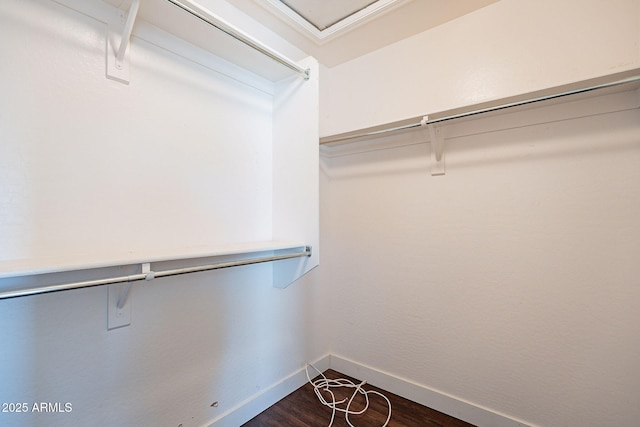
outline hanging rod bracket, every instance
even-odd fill
[[[127,14],[120,8],[116,22],[110,22],[108,26],[106,53],[106,62],[107,66],[106,77],[125,84],[129,84],[130,76],[129,51],[130,40],[134,24],[139,10],[140,0],[133,0]]]
[[[429,140],[431,144],[431,176],[444,175],[445,173],[445,160],[444,158],[445,142],[440,128],[429,122],[428,116],[424,116],[421,121],[420,125],[427,128],[429,135]]]
[[[124,283],[118,283],[110,284],[108,288],[108,310],[107,315],[108,319],[108,330],[110,330],[130,325],[131,321],[132,306],[130,294],[133,281],[142,280],[149,281],[155,279],[155,272],[151,271],[151,263],[141,263],[141,273],[124,277]]]
[[[141,273],[145,275],[145,280],[148,281],[153,280],[155,277],[155,272],[151,271],[150,267],[150,263],[143,263],[141,266]]]

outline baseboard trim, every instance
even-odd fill
[[[480,427],[535,427],[535,426],[497,412],[416,383],[411,381],[337,355],[328,354],[310,363],[322,372],[328,369],[333,369],[347,375],[384,389],[388,391],[431,408]],[[237,405],[201,427],[237,427],[243,424],[306,383],[307,379],[305,368],[303,367],[288,376]]]
[[[331,368],[344,374],[361,380],[408,399],[451,416],[480,427],[536,427],[521,421],[446,394],[441,392],[368,366],[337,355],[331,355],[330,364]]]
[[[305,368],[304,366],[285,378],[245,400],[229,410],[215,419],[203,425],[203,427],[237,427],[245,423],[277,402],[302,386],[308,381]],[[311,363],[322,372],[330,368],[331,356],[327,354]]]

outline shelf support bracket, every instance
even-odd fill
[[[106,77],[128,85],[130,79],[129,50],[130,40],[134,24],[139,10],[140,0],[133,0],[128,13],[125,18],[125,10],[119,9],[118,21],[114,23],[109,23],[108,28],[106,54],[106,62],[107,64]]]
[[[428,122],[428,116],[424,116],[421,122],[421,126],[426,127],[429,133],[429,138],[431,145],[431,176],[445,175],[445,141],[442,135],[440,128],[436,128],[434,124]]]
[[[123,283],[110,284],[108,288],[108,307],[107,318],[108,330],[115,329],[130,325],[131,321],[132,306],[131,302],[130,293],[133,281],[140,279],[135,276],[127,276],[127,282]],[[155,278],[155,273],[150,268],[150,263],[143,263],[141,266],[141,274],[145,275],[144,279],[148,281]]]
[[[122,309],[125,305],[127,301],[130,291],[132,283],[130,280],[124,287],[118,298],[117,305],[117,309]],[[150,263],[142,263],[141,266],[141,273],[145,275],[145,280],[147,281],[151,280],[155,277],[155,273],[150,270]]]

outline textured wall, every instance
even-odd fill
[[[635,91],[629,95],[636,109],[556,122],[553,113],[547,122],[499,130],[478,120],[474,134],[447,140],[446,153],[447,175],[435,177],[429,174],[429,143],[323,159],[326,227],[322,268],[330,278],[324,283],[333,288],[333,353],[534,425],[547,426],[632,426],[640,417],[635,398],[640,392],[639,346],[640,304],[638,257],[640,248],[640,117]],[[517,122],[521,114],[491,119],[501,128]],[[554,111],[574,115],[575,104]]]
[[[3,198],[0,214],[7,217],[0,227],[6,238],[0,252],[0,258],[34,258],[71,253],[124,253],[271,239],[271,157],[270,144],[272,103],[270,95],[220,75],[141,40],[132,44],[132,81],[128,86],[105,78],[105,47],[106,25],[49,1],[9,2],[3,5],[2,17],[6,34],[1,49],[11,65],[2,69],[2,163],[8,195]],[[46,24],[35,24],[39,15]]]

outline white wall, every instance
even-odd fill
[[[543,426],[632,426],[640,419],[636,397],[640,392],[640,327],[640,290],[637,258],[640,251],[640,118],[637,90],[624,96],[633,108],[625,111],[604,113],[584,112],[584,118],[566,119],[582,111],[575,103],[538,113],[549,118],[538,124],[524,124],[535,111],[511,114],[464,123],[474,132],[446,140],[446,176],[430,176],[430,147],[427,142],[322,159],[324,230],[323,284],[332,291],[333,354],[528,424]],[[590,100],[592,108],[610,104],[610,98]]]
[[[3,243],[1,258],[40,258],[62,253],[87,253],[140,252],[149,248],[166,249],[206,245],[231,243],[271,239],[271,177],[269,136],[271,132],[271,95],[215,74],[143,41],[133,46],[133,81],[128,86],[105,78],[105,25],[58,5],[42,2],[10,2],[3,4],[4,37],[2,50],[12,67],[3,67],[2,160],[11,197],[4,197],[2,232],[11,237]],[[46,26],[34,24],[39,13],[48,18]],[[245,174],[244,161],[254,165],[252,174]],[[238,133],[245,121],[255,124]]]
[[[331,353],[397,379],[387,384],[414,384],[515,420],[538,426],[635,425],[640,417],[634,398],[639,394],[640,374],[635,361],[640,358],[637,255],[640,251],[640,175],[638,92],[628,95],[636,109],[618,113],[585,113],[585,118],[571,118],[575,105],[561,108],[562,121],[554,117],[556,110],[545,110],[546,121],[523,125],[518,115],[502,115],[490,122],[477,121],[474,132],[447,140],[445,177],[430,176],[430,148],[426,137],[393,136],[384,144],[367,141],[334,148],[344,154],[369,146],[371,151],[322,160],[324,236],[323,281],[335,297],[332,308],[333,330]],[[326,136],[517,95],[640,68],[640,3],[634,0],[598,1],[562,1],[502,0],[476,12],[341,65],[323,70],[320,135]],[[608,104],[603,98],[592,105]],[[441,409],[456,409],[447,403]]]
[[[274,100],[268,84],[245,84],[241,75],[226,76],[210,68],[218,60],[193,61],[204,56],[196,50],[176,54],[134,36],[131,47],[131,81],[128,86],[105,78],[105,23],[48,0],[18,0],[0,2],[0,51],[4,57],[0,73],[0,259],[11,262],[17,258],[40,259],[77,253],[80,258],[103,254],[143,254],[150,250],[170,250],[184,247],[225,245],[272,238],[273,169],[271,165]],[[136,283],[132,295],[132,323],[128,327],[107,331],[107,289],[100,287],[0,301],[0,402],[27,403],[29,414],[0,414],[1,426],[123,425],[208,425],[241,403],[262,392],[326,351],[326,343],[315,340],[313,303],[318,288],[312,275],[286,290],[272,288],[273,267],[268,264]],[[72,403],[71,413],[31,413],[34,402]],[[95,271],[100,276],[131,274],[136,265]],[[63,273],[47,278],[55,283],[81,279],[83,273]],[[167,35],[167,45],[181,44]],[[97,10],[110,7],[96,0]]]
[[[502,0],[487,7],[435,28],[338,66],[329,69],[323,80],[324,101],[321,105],[321,137],[336,134],[493,100],[610,74],[640,67],[640,3],[636,0],[568,0],[559,2],[551,0]]]

